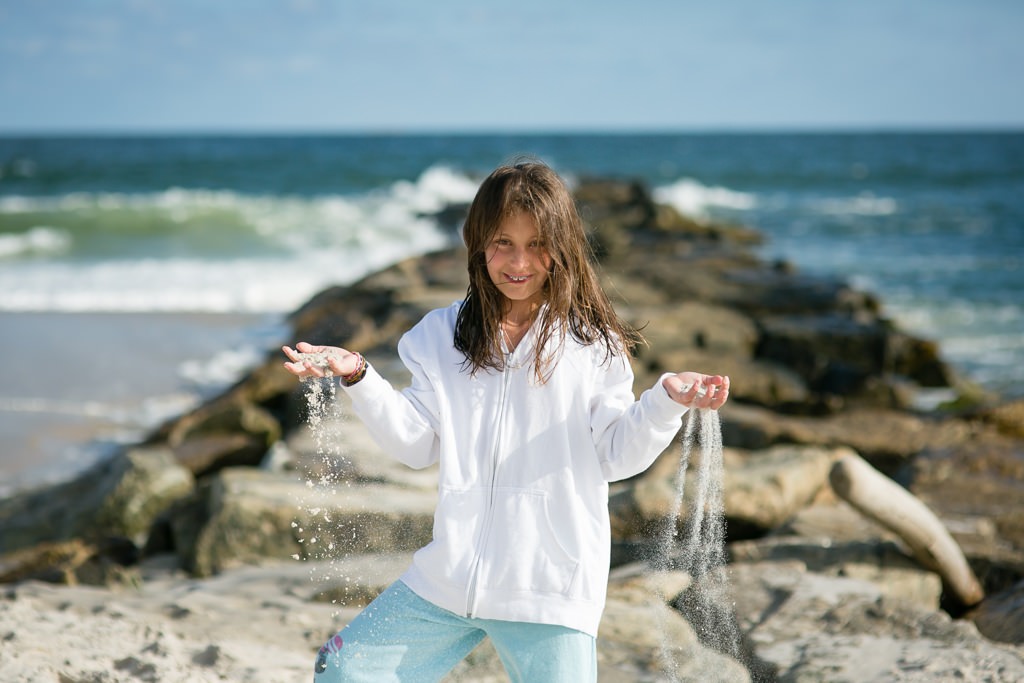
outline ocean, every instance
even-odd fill
[[[457,226],[437,224],[429,215],[448,203],[470,201],[481,178],[495,166],[523,154],[542,158],[571,181],[598,175],[640,179],[663,201],[690,215],[743,223],[764,233],[763,258],[787,260],[806,272],[834,275],[879,295],[889,316],[911,333],[939,341],[945,359],[981,387],[1008,397],[1024,397],[1024,132],[891,133],[360,135],[193,135],[0,138],[0,347],[6,359],[0,372],[0,496],[16,488],[68,476],[222,388],[286,339],[282,317],[325,286],[352,281],[399,259],[454,243]]]

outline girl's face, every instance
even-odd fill
[[[529,213],[519,212],[503,220],[493,235],[485,251],[488,274],[491,280],[506,297],[514,302],[541,303],[544,297],[543,289],[553,262],[542,240],[534,218]]]

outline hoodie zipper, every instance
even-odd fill
[[[512,352],[508,351],[502,373],[502,384],[499,402],[494,440],[491,457],[491,466],[487,506],[478,550],[474,561],[467,592],[466,616],[471,618],[475,616],[478,582],[485,550],[488,543],[492,524],[495,499],[495,493],[506,402],[510,377],[510,369]]]

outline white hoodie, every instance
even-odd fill
[[[562,625],[596,636],[605,601],[610,555],[608,483],[643,472],[676,436],[686,409],[670,398],[659,382],[636,401],[632,392],[633,374],[627,359],[619,355],[606,362],[603,344],[584,346],[569,337],[548,382],[539,386],[532,365],[535,330],[531,329],[506,362],[505,372],[479,371],[473,376],[463,366],[465,356],[452,345],[460,301],[446,308],[432,311],[400,339],[397,351],[412,375],[411,386],[398,392],[371,367],[363,380],[347,389],[355,410],[384,451],[416,469],[439,462],[439,494],[431,543],[418,551],[402,580],[417,594],[440,607],[464,616]]]

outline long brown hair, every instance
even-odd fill
[[[568,334],[584,345],[601,344],[605,349],[605,361],[621,353],[630,353],[643,339],[639,332],[619,318],[599,282],[592,251],[573,198],[561,178],[547,165],[532,160],[498,167],[482,183],[470,207],[463,229],[463,237],[468,249],[469,285],[465,301],[458,314],[453,343],[466,357],[466,365],[473,372],[488,368],[503,370],[504,362],[501,341],[501,324],[509,304],[487,273],[485,249],[503,220],[522,211],[533,218],[553,263],[544,287],[545,302],[536,336],[533,363],[538,382],[545,383]]]

